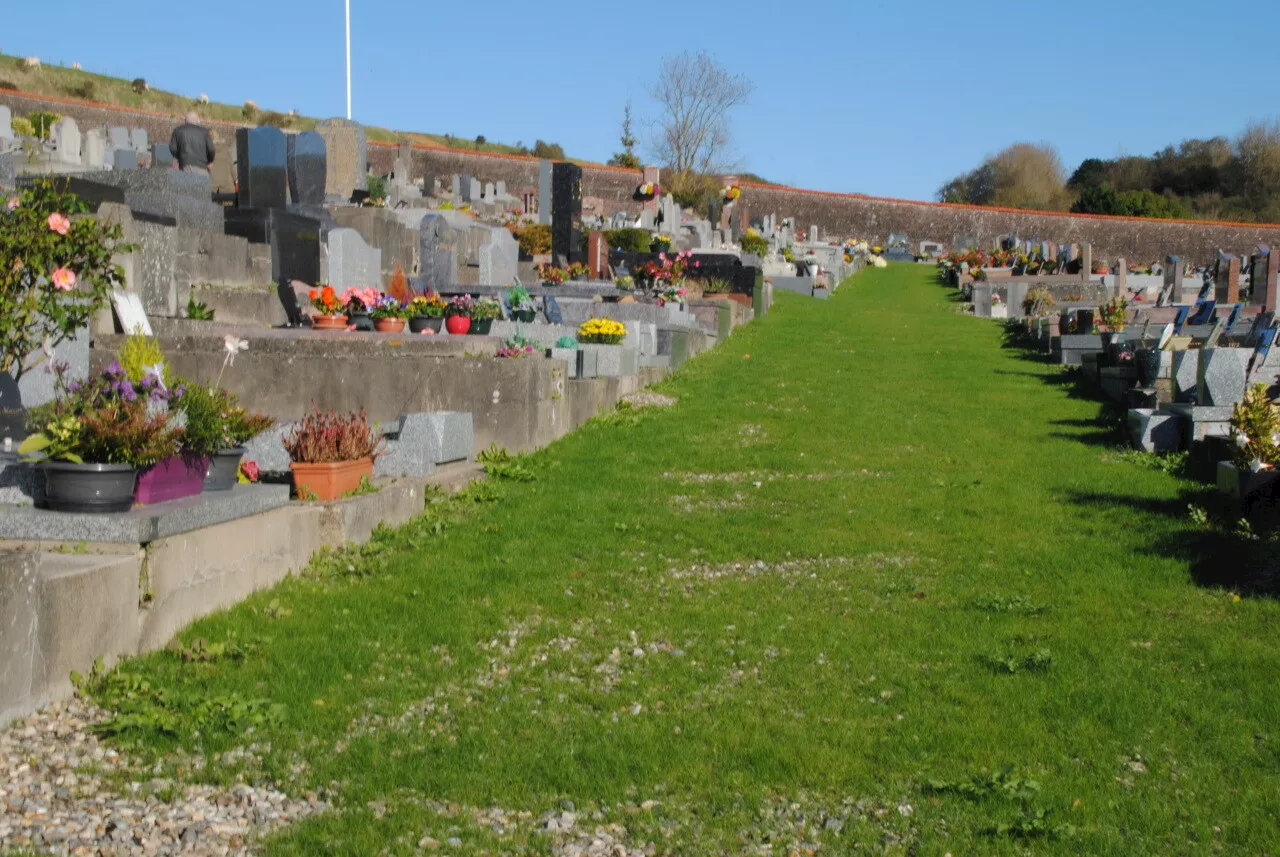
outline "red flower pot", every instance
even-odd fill
[[[388,333],[399,333],[404,331],[406,324],[406,320],[399,318],[374,319],[374,327],[377,332]]]
[[[455,335],[464,335],[468,333],[471,327],[471,320],[469,316],[450,316],[446,318],[446,328],[449,333]]]

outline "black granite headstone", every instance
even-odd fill
[[[21,395],[17,383],[8,372],[0,372],[0,439],[11,438],[16,441],[25,437],[26,412],[22,404]]]
[[[308,131],[287,137],[288,184],[292,201],[295,205],[323,205],[325,200],[325,186],[327,166],[327,152],[324,138],[318,132]]]
[[[582,239],[582,168],[575,164],[557,161],[552,168],[552,252],[557,262],[562,264],[585,263],[586,254]]]
[[[278,283],[296,279],[308,284],[317,284],[320,276],[320,221],[315,218],[275,208],[271,209],[228,209],[226,213],[225,233],[246,238],[252,243],[269,244],[271,249],[273,280]]]
[[[236,133],[238,157],[237,167],[239,188],[238,204],[240,208],[284,208],[286,204],[287,173],[287,146],[285,134],[278,128],[269,125],[250,129],[238,129]]]

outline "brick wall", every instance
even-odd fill
[[[955,236],[971,236],[985,243],[1007,234],[1059,243],[1092,242],[1095,260],[1122,257],[1149,263],[1174,252],[1194,264],[1211,261],[1217,249],[1248,255],[1259,242],[1280,247],[1280,225],[1230,224],[1189,221],[1147,220],[948,205],[760,185],[744,184],[741,205],[757,220],[766,213],[795,218],[799,230],[817,223],[826,235],[882,241],[891,233],[905,233],[913,241],[936,240],[948,245]],[[431,173],[444,179],[454,173],[469,173],[483,182],[504,180],[512,196],[538,184],[537,159],[436,148],[419,148],[414,151],[414,176]],[[8,104],[18,116],[37,110],[52,110],[76,119],[82,131],[104,124],[146,128],[151,141],[166,141],[181,117],[0,90],[0,104]],[[584,166],[584,195],[602,198],[610,210],[639,211],[630,196],[641,179],[641,172],[602,166]],[[389,173],[397,152],[393,144],[369,143],[369,160],[374,170]],[[210,123],[222,158],[234,136],[235,123]]]

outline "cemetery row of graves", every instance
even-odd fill
[[[369,173],[362,127],[338,119],[297,135],[269,126],[241,129],[235,138],[236,193],[213,193],[210,176],[176,169],[170,151],[135,128],[80,128],[68,117],[33,135],[1,109],[0,180],[6,288],[0,392],[4,447],[0,454],[0,538],[8,548],[6,573],[23,580],[76,579],[80,590],[7,605],[11,628],[63,627],[48,640],[16,632],[0,715],[20,714],[71,691],[68,675],[106,657],[164,646],[183,625],[304,567],[316,550],[367,539],[377,525],[402,523],[422,510],[424,484],[458,484],[480,472],[476,459],[539,449],[636,393],[769,310],[775,287],[821,298],[864,264],[886,264],[865,242],[803,240],[793,221],[769,215],[752,227],[734,209],[741,192],[728,176],[715,220],[680,209],[648,168],[627,211],[584,215],[580,167],[544,161],[538,191],[511,196],[503,185],[465,176],[410,178],[406,151],[388,176]],[[67,545],[108,546],[108,559],[67,559]],[[120,545],[146,549],[122,564]],[[100,593],[96,605],[79,599],[83,587]],[[90,621],[105,603],[112,621]],[[149,583],[123,588],[124,576]]]

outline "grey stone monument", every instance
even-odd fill
[[[538,203],[538,223],[545,225],[550,225],[552,221],[552,163],[547,160],[541,160],[539,166]]]

